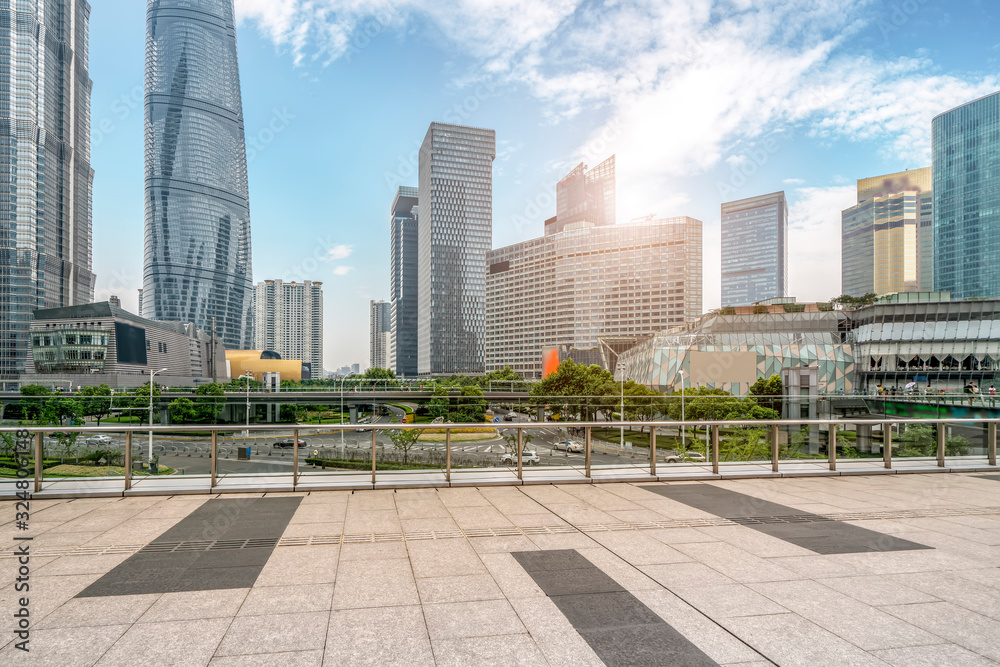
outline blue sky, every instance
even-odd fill
[[[540,236],[543,220],[554,214],[554,182],[581,160],[593,165],[615,152],[618,166],[618,218],[689,215],[705,222],[705,309],[719,305],[719,212],[721,202],[785,189],[790,201],[791,292],[802,300],[825,299],[840,294],[840,211],[853,203],[855,179],[930,165],[930,119],[942,111],[1000,88],[1000,10],[992,0],[675,0],[617,2],[474,0],[439,3],[423,0],[236,0],[242,86],[248,148],[255,281],[274,278],[323,281],[325,293],[327,369],[368,359],[368,301],[388,296],[388,211],[396,184],[415,185],[415,152],[431,121],[458,122],[497,130],[498,156],[494,164],[494,246]],[[94,258],[98,301],[116,293],[133,308],[143,269],[143,90],[145,3],[93,0],[90,29],[94,187]]]

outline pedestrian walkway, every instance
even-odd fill
[[[952,474],[726,479],[589,484],[158,496],[32,500],[28,530],[18,530],[15,502],[0,502],[0,617],[7,619],[0,659],[2,665],[303,665],[887,665],[1000,665],[1000,474],[956,472]],[[30,654],[15,647],[14,616],[26,594],[30,613]],[[24,543],[31,554],[26,576],[13,553]],[[30,592],[16,592],[14,584],[28,575]]]

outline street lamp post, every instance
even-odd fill
[[[682,423],[681,428],[682,444],[682,448],[686,453],[686,431],[683,424],[685,420],[684,391],[684,371],[680,369],[679,373],[681,377],[681,419]]]
[[[152,430],[153,422],[153,378],[158,374],[167,371],[167,368],[163,368],[155,372],[150,369],[150,378],[149,387],[150,391],[149,400],[149,422],[150,428],[148,442],[148,461],[151,467],[153,456],[153,434]]]
[[[250,412],[250,403],[249,399],[250,387],[250,382],[254,376],[249,370],[239,379],[246,379],[246,422],[245,439],[249,438]]]
[[[344,384],[345,380],[353,375],[353,373],[350,373],[342,378],[341,377],[340,399],[340,422],[342,426],[344,422],[343,419],[344,400]],[[341,445],[342,449],[345,445],[344,438],[344,430],[342,429],[340,430],[341,440]]]
[[[620,424],[620,449],[624,449],[624,428],[623,424],[624,420],[624,393],[625,371],[625,366],[623,363],[619,362],[617,366],[617,370],[619,374],[621,383]]]

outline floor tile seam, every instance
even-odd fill
[[[779,663],[776,662],[742,638],[730,630],[686,599],[668,588],[611,548],[599,543],[596,539],[588,535],[587,537],[593,541],[597,547],[604,549],[618,558],[640,575],[669,593],[721,630],[767,662],[777,667]],[[572,526],[573,523],[553,510],[549,510],[554,514]],[[725,575],[709,565],[701,563],[723,576]],[[540,505],[542,504],[538,501],[525,494],[529,498],[530,498]],[[523,487],[517,487],[523,493]]]
[[[430,629],[426,613],[426,606],[420,591],[420,587],[417,583],[417,577],[412,557],[405,539],[403,542],[406,553],[411,575],[413,582],[428,644],[430,648],[432,661],[437,665],[437,657],[435,653],[433,642],[431,638]],[[396,494],[393,494],[393,504],[398,519],[398,507],[396,503]],[[338,573],[339,571],[339,556],[338,558]],[[331,612],[331,620],[327,623],[332,622],[332,613]]]

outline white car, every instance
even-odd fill
[[[86,445],[101,446],[109,445],[113,442],[110,436],[104,435],[95,435],[88,437],[85,441]]]
[[[581,443],[570,440],[565,440],[554,443],[553,449],[556,450],[565,451],[575,453],[583,453],[585,449]]]
[[[537,465],[540,463],[540,459],[535,451],[531,450],[525,450],[522,454],[522,459],[523,465]],[[501,460],[501,464],[506,465],[516,465],[517,461],[516,455],[508,453],[503,456]]]

